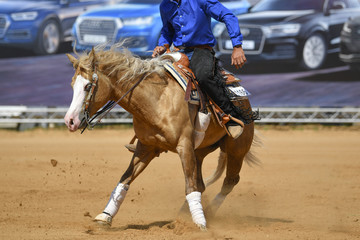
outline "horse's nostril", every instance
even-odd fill
[[[71,124],[69,125],[74,125],[74,123],[73,119],[70,119],[69,123]]]

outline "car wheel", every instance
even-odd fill
[[[47,55],[56,53],[58,51],[60,44],[60,29],[58,23],[54,20],[49,20],[44,23],[40,29],[37,42],[36,45],[35,52],[38,54],[43,55]]]
[[[316,34],[312,35],[305,41],[302,53],[302,56],[301,67],[307,70],[311,70],[318,69],[324,64],[326,58],[327,46],[324,37],[320,34]]]

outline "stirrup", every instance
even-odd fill
[[[232,115],[228,115],[231,121],[232,121],[236,124],[232,124],[228,122],[225,125],[224,123],[224,127],[228,135],[234,139],[236,139],[242,135],[244,127],[244,123],[240,120],[236,118],[231,116]]]
[[[233,138],[234,139],[236,139],[241,136],[242,132],[243,132],[243,128],[239,125],[229,125],[228,127],[228,123],[226,126],[225,124],[225,128],[229,136]]]

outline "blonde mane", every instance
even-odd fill
[[[154,73],[158,74],[161,76],[165,76],[165,70],[163,66],[165,63],[171,61],[169,58],[162,58],[160,57],[148,59],[142,59],[138,57],[133,55],[129,50],[123,47],[121,43],[113,45],[109,50],[105,50],[104,46],[98,46],[94,49],[95,51],[95,61],[101,71],[105,74],[110,78],[116,77],[117,81],[123,84],[131,82],[139,77],[145,78]],[[79,57],[79,65],[87,71],[92,71],[92,65],[93,59],[91,54],[84,54],[80,55],[76,53]]]

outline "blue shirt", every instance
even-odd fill
[[[163,0],[160,6],[160,12],[163,24],[163,26],[159,40],[159,46],[163,46],[165,44],[188,47],[200,45],[204,45],[215,46],[216,41],[211,29],[211,17],[221,22],[224,22],[226,26],[233,45],[234,46],[242,44],[242,37],[239,26],[238,20],[230,10],[225,7],[217,0],[180,0],[179,3],[174,0]]]

